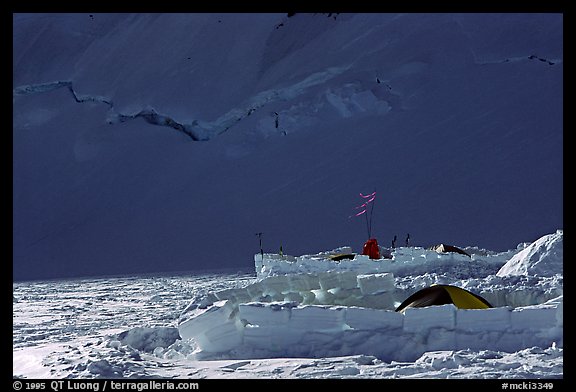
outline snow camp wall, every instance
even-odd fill
[[[486,349],[513,351],[532,346],[547,347],[554,344],[563,347],[563,292],[561,282],[562,270],[561,259],[563,230],[558,230],[512,252],[469,256],[456,253],[440,253],[416,247],[393,249],[391,259],[372,260],[358,254],[352,259],[333,260],[332,256],[348,254],[349,248],[343,247],[327,252],[297,257],[288,255],[258,254],[254,257],[258,278],[248,286],[207,293],[194,298],[179,319],[179,334],[184,339],[193,339],[201,350],[198,354],[207,358],[221,356],[239,358],[285,356],[322,356],[368,354],[386,360],[414,360],[424,352],[433,350]],[[485,285],[476,285],[476,293],[489,301],[493,307],[485,309],[460,309],[452,304],[422,307],[409,307],[400,313],[394,310],[411,294],[398,287],[392,271],[412,270],[423,265],[436,272],[443,266],[453,264],[461,268],[472,262],[478,271],[482,271],[482,264],[504,265],[500,270],[508,271],[507,266],[519,264],[517,260],[523,260],[524,271],[518,272],[510,270],[510,279],[518,280],[520,275],[537,280],[528,282],[530,290],[519,289],[517,283],[512,293],[508,285],[494,285],[494,280],[506,279],[506,272],[499,277],[480,279]],[[546,266],[551,277],[536,277],[533,272]],[[539,287],[543,282],[553,282],[550,289]],[[473,284],[476,279],[470,279],[466,285]]]
[[[402,271],[425,265],[430,271],[444,266],[462,263],[487,264],[502,264],[517,251],[515,250],[483,255],[472,254],[470,257],[462,254],[452,252],[442,253],[420,247],[399,247],[390,252],[391,258],[374,260],[360,254],[353,254],[353,259],[344,259],[336,261],[329,257],[333,255],[351,253],[352,247],[342,247],[326,252],[321,252],[311,255],[295,256],[266,253],[254,255],[256,273],[258,278],[276,275],[312,272],[325,272],[335,270],[340,271],[353,271],[357,273],[370,273]]]
[[[193,339],[201,350],[196,356],[200,358],[223,357],[242,358],[288,356],[331,356],[361,354],[373,355],[383,360],[414,360],[424,352],[435,350],[454,350],[466,348],[512,351],[531,346],[547,347],[553,344],[563,347],[563,296],[541,305],[516,308],[504,307],[485,309],[457,309],[453,304],[420,308],[409,308],[404,314],[390,310],[356,306],[300,305],[296,301],[280,302],[251,302],[239,303],[234,299],[220,300],[202,309],[197,309],[184,315],[179,326],[180,336],[184,339]],[[381,294],[378,303],[385,302]]]
[[[506,306],[487,309],[458,309],[453,305],[447,305],[408,309],[403,313],[394,312],[394,307],[406,296],[403,292],[395,290],[394,277],[391,273],[359,274],[353,271],[325,272],[269,276],[243,288],[229,289],[210,293],[194,300],[182,314],[179,324],[179,334],[184,339],[193,339],[201,350],[199,357],[227,356],[238,358],[283,356],[301,356],[370,354],[386,360],[413,360],[425,351],[476,348],[515,350],[525,347],[557,344],[562,346],[563,310],[563,297],[559,296],[538,305],[517,307]]]

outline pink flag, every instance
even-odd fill
[[[360,196],[364,198],[369,198],[374,196],[375,198],[376,192],[375,190],[373,193],[368,195],[364,195],[361,193],[360,192]]]
[[[360,193],[360,196],[365,199],[369,199],[364,202],[364,203],[360,205],[355,207],[355,209],[363,209],[363,210],[353,216],[358,216],[359,216],[367,212],[367,208],[368,204],[375,200],[376,194],[376,190],[372,193],[367,195],[362,195],[364,194]],[[352,216],[349,216],[350,219]]]

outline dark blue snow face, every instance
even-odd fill
[[[389,244],[396,234],[400,246],[408,232],[411,246],[427,246],[442,242],[505,251],[563,227],[563,19],[561,14],[339,14],[335,16],[298,14],[277,14],[14,14],[13,217],[14,279],[25,279],[251,266],[260,248],[254,233],[262,233],[264,251],[298,255],[349,245],[358,253],[367,238],[365,220],[348,218],[360,192],[378,192],[370,232],[382,244]]]

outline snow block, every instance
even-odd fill
[[[343,331],[333,332],[335,331],[307,331],[302,337],[298,344],[290,347],[290,352],[296,355],[302,355],[308,357],[312,356],[317,357],[330,357],[342,355],[343,338]]]
[[[207,294],[207,295],[200,299],[196,299],[192,301],[182,313],[183,315],[192,309],[200,308],[201,309],[205,309],[213,304],[213,303],[218,301],[218,299],[214,293],[211,292]]]
[[[293,302],[302,303],[302,302],[304,298],[300,293],[296,292],[289,292],[284,294],[284,301]]]
[[[307,292],[301,292],[300,294],[302,295],[303,299],[301,303],[304,305],[307,305],[312,304],[316,301],[316,297],[314,292],[310,291],[305,291]]]
[[[404,322],[404,331],[409,332],[418,332],[426,329],[435,328],[439,328],[454,329],[456,322],[456,307],[452,304],[446,304],[446,305],[423,307],[423,308],[407,308],[404,313],[405,317]]]
[[[292,327],[290,323],[282,326],[274,327],[274,334],[272,335],[272,339],[271,346],[273,350],[278,351],[288,352],[289,348],[299,344],[308,331],[303,329],[296,329]]]
[[[345,298],[341,299],[336,298],[334,302],[337,305],[353,307],[364,307],[365,303],[363,302],[362,295],[352,295]]]
[[[551,299],[537,306],[540,307],[552,308],[556,309],[556,326],[561,327],[563,327],[563,295]]]
[[[397,312],[386,310],[371,309],[354,307],[351,307],[346,309],[344,321],[349,327],[358,330],[394,329],[400,329],[403,327],[404,315]]]
[[[248,292],[246,288],[233,288],[229,289],[218,291],[214,293],[219,300],[226,300],[230,299],[236,302],[241,302],[250,301],[251,297]]]
[[[358,304],[353,306],[359,306],[367,308],[379,309],[394,310],[394,297],[390,291],[385,293],[375,294],[369,295],[365,295],[358,298]]]
[[[251,300],[255,300],[257,298],[261,297],[265,288],[263,284],[260,282],[254,282],[246,287],[249,297],[250,295]]]
[[[318,274],[319,281],[321,289],[325,291],[329,290],[330,289],[340,287],[339,273],[335,272],[323,272]]]
[[[197,310],[191,313],[189,318],[179,324],[178,329],[181,339],[190,339],[217,325],[229,322],[231,314],[236,309],[229,300],[215,302],[211,307],[204,310]]]
[[[160,347],[164,348],[169,346],[175,342],[176,340],[180,338],[178,330],[173,327],[157,327],[153,328],[137,327],[130,330],[122,332],[118,336],[119,341],[123,344],[128,345],[138,350],[152,353],[156,348]]]
[[[258,326],[246,325],[243,335],[244,339],[243,340],[244,345],[252,348],[270,350],[272,346],[272,339],[276,332],[274,328]]]
[[[357,273],[352,271],[343,271],[345,272],[341,272],[337,273],[338,283],[339,281],[338,288],[346,290],[350,289],[354,289],[358,287],[357,284]]]
[[[282,325],[288,322],[290,318],[290,310],[292,306],[288,305],[291,303],[247,303],[238,305],[239,312],[238,313],[238,318],[244,320],[253,325],[265,326],[274,325]]]
[[[295,291],[308,291],[318,289],[320,289],[320,285],[319,283],[318,276],[313,274],[296,274],[289,276],[289,284],[291,289]]]
[[[283,275],[277,275],[273,276],[270,276],[264,279],[260,282],[264,288],[264,294],[271,293],[281,293],[289,290],[290,287],[287,276]]]
[[[537,306],[530,306],[515,308],[511,313],[511,329],[516,330],[535,330],[552,328],[556,326],[557,322],[557,307],[546,307],[535,305]]]
[[[395,289],[395,284],[394,275],[391,273],[376,273],[378,274],[357,275],[357,284],[361,291],[363,295],[374,294],[380,292],[386,292],[391,291]]]
[[[247,348],[265,350],[280,356],[288,352],[290,348],[300,343],[307,331],[288,328],[285,326],[246,326],[243,332],[243,345]],[[268,353],[264,353],[264,355],[269,355]]]
[[[506,333],[506,331],[498,331],[460,330],[456,330],[456,341],[454,349],[458,350],[462,349],[483,350],[494,350],[498,351],[502,350],[507,351],[515,351],[516,349],[517,336],[513,339],[508,339],[511,335]]]
[[[563,295],[559,300],[556,315],[557,326],[562,327],[563,327]]]
[[[359,297],[362,295],[360,289],[356,287],[348,289],[336,288],[328,290],[328,292],[332,293],[334,296],[334,301],[346,299],[352,296]]]
[[[313,331],[314,330],[324,330],[343,329],[344,321],[345,308],[339,307],[330,307],[318,305],[304,305],[292,309],[290,319],[287,325],[291,328]]]
[[[371,266],[372,264],[372,263],[376,263],[375,261],[369,258],[369,257],[370,256],[357,254],[354,259],[354,263],[355,262],[366,264],[370,263]],[[377,264],[373,264],[375,265]]]
[[[426,351],[451,350],[455,347],[456,343],[456,331],[454,330],[442,328],[432,328],[429,332],[426,341]]]
[[[204,332],[205,340],[198,342],[201,349],[207,352],[219,352],[228,351],[242,344],[242,333],[244,328],[239,328],[235,322],[227,322],[227,323],[216,325]]]
[[[315,290],[312,292],[316,295],[315,296],[314,304],[321,305],[332,305],[334,304],[335,296],[334,294],[328,291],[324,290]]]
[[[494,331],[507,330],[510,326],[511,312],[511,308],[507,307],[498,307],[500,308],[478,309],[458,309],[456,313],[456,328],[460,330],[475,331]]]
[[[273,355],[283,355],[288,349],[290,347],[299,343],[304,335],[305,331],[299,330],[292,330],[288,329],[284,326],[267,326],[261,327],[246,326],[243,332],[243,345],[248,348],[263,350],[275,353]]]

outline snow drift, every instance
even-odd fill
[[[497,276],[520,275],[532,275],[551,276],[557,273],[563,273],[563,230],[559,230],[555,233],[544,236],[537,240],[515,255],[497,272]]]
[[[509,252],[489,256],[452,254],[441,254],[419,248],[400,248],[392,252],[392,259],[371,260],[366,256],[357,255],[353,260],[334,261],[328,257],[332,252],[298,257],[255,254],[255,263],[259,279],[246,287],[212,292],[193,300],[181,315],[178,328],[181,339],[194,341],[199,349],[196,354],[199,358],[224,356],[230,358],[304,357],[336,356],[359,354],[372,355],[384,361],[413,361],[427,351],[473,349],[516,351],[533,346],[546,347],[563,345],[563,295],[556,290],[541,296],[538,304],[519,306],[494,302],[496,307],[487,309],[459,309],[452,304],[408,309],[402,314],[393,310],[405,297],[405,291],[398,289],[392,271],[423,265],[432,270],[447,264],[461,265],[466,263],[485,264],[507,262],[500,270],[519,259],[524,260],[525,276],[545,265],[552,269],[548,273],[562,274],[561,261],[562,230],[553,235],[543,237],[525,249],[539,249],[537,258],[527,257],[525,250],[520,250],[506,262]],[[499,299],[491,289],[477,293]]]

